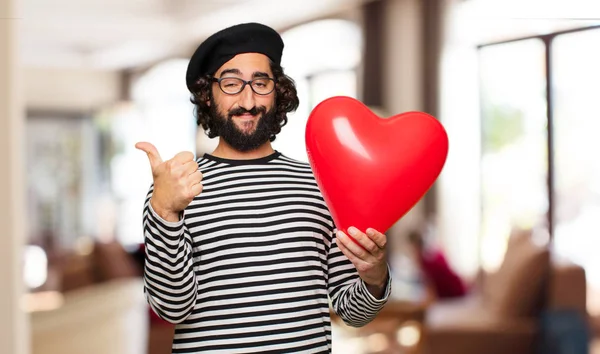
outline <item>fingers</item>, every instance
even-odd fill
[[[203,177],[202,173],[198,170],[195,171],[197,172],[195,172],[190,175],[189,176],[189,182],[192,186],[196,184],[201,183]]]
[[[346,247],[344,243],[342,242],[337,242],[338,247],[343,254],[358,268],[360,264],[364,263],[366,263],[362,260]],[[337,240],[339,241],[340,237],[338,235]],[[350,240],[348,240],[352,243],[355,243]]]
[[[192,198],[197,196],[201,193],[203,189],[203,185],[201,183],[203,177],[202,173],[198,170],[195,170],[197,171],[188,176],[188,182],[190,186],[190,191],[191,195],[188,197]]]
[[[366,250],[371,254],[376,255],[380,251],[380,247],[369,237],[365,233],[361,232],[356,228],[352,226],[347,229],[351,237],[355,240]]]
[[[379,248],[373,241],[369,240],[378,250],[376,254],[372,254],[361,246],[352,238],[341,231],[336,232],[336,242],[339,249],[353,264],[362,280],[367,284],[369,291],[374,296],[381,297],[388,277],[387,263],[384,250]],[[359,233],[356,238],[367,238],[367,235]],[[374,229],[367,229],[373,233]],[[353,232],[358,231],[354,228]],[[352,227],[347,230],[352,230]]]
[[[148,142],[139,142],[134,146],[138,149],[143,151],[147,154],[152,170],[153,170],[159,165],[163,162],[163,161],[158,151],[154,145]]]
[[[191,161],[194,161],[195,159],[194,154],[188,151],[184,151],[175,155],[172,160],[176,162],[181,164],[185,164]]]
[[[367,258],[369,254],[369,252],[355,242],[347,235],[343,231],[338,231],[336,235],[337,237],[338,245],[342,244],[347,251],[351,253],[358,258],[363,260]]]
[[[370,228],[366,230],[366,234],[380,249],[384,249],[386,247],[387,243],[387,236],[384,234],[374,229]]]
[[[202,191],[203,189],[203,185],[200,183],[198,183],[191,186],[191,191],[194,197],[199,195]]]
[[[183,165],[184,172],[185,170],[186,175],[190,175],[198,171],[198,163],[194,160],[187,162]]]

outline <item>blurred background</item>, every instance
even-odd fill
[[[235,23],[255,21],[270,25],[282,34],[285,44],[282,66],[297,84],[301,104],[274,144],[277,150],[305,162],[304,128],[311,109],[323,99],[336,95],[355,96],[384,118],[410,110],[424,111],[440,119],[449,134],[450,150],[445,168],[431,191],[388,232],[394,283],[394,296],[375,321],[361,329],[350,329],[334,316],[333,335],[335,353],[592,353],[600,330],[600,143],[600,89],[600,2],[592,0],[551,1],[533,0],[159,0],[1,0],[0,5],[0,192],[0,285],[0,354],[168,353],[173,328],[151,315],[141,292],[142,205],[152,178],[147,157],[133,146],[139,141],[152,141],[166,160],[180,151],[210,152],[217,144],[196,127],[184,79],[188,58],[200,42],[213,32]]]

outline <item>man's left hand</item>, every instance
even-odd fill
[[[369,290],[373,296],[380,298],[384,295],[388,277],[388,270],[386,252],[387,236],[369,227],[365,234],[354,227],[349,227],[348,231],[355,242],[341,230],[336,233],[338,246],[342,252],[355,266],[361,279],[366,283]]]

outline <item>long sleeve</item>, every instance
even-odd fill
[[[336,238],[334,232],[327,259],[328,267],[328,289],[334,311],[348,325],[354,327],[360,327],[365,325],[372,321],[388,300],[391,290],[391,275],[388,268],[388,276],[387,287],[381,300],[376,298],[368,291],[366,284],[359,276],[354,266],[340,250],[337,245]]]
[[[143,222],[146,256],[144,271],[144,290],[146,298],[154,312],[163,319],[173,324],[180,323],[188,317],[195,305],[197,294],[197,284],[195,276],[192,253],[192,242],[190,234],[185,224],[183,212],[178,222],[170,222],[163,219],[153,210],[150,201],[153,190],[152,185],[145,201],[143,217]]]

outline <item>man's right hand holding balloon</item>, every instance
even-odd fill
[[[194,158],[193,152],[181,152],[169,160],[163,162],[162,158],[153,144],[146,142],[139,142],[134,146],[138,149],[146,152],[149,159],[153,177],[154,184],[154,188],[150,203],[155,212],[166,221],[175,222],[180,220],[179,214],[193,201],[194,197],[201,193],[203,187],[201,183],[203,177]]]

